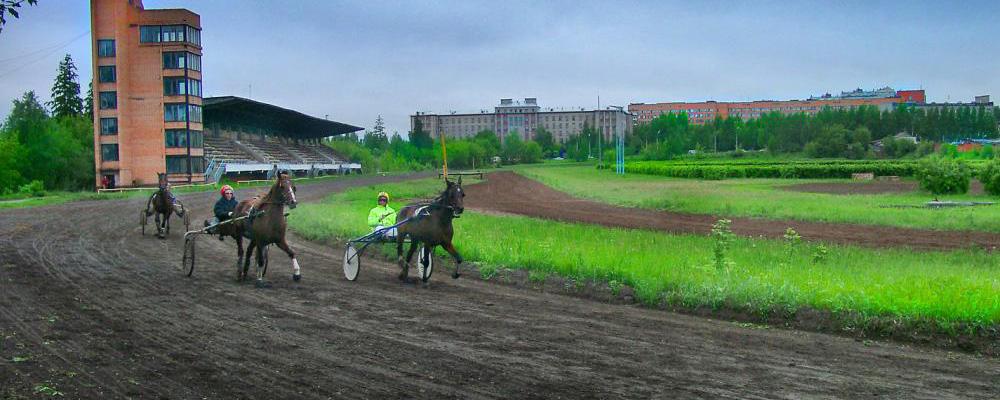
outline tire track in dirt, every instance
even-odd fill
[[[746,329],[730,323],[628,306],[604,304],[560,295],[496,285],[465,277],[454,281],[439,271],[428,288],[396,281],[394,264],[366,256],[360,280],[347,283],[339,269],[344,248],[290,238],[303,267],[304,282],[292,283],[287,258],[274,251],[268,274],[274,286],[266,291],[233,282],[234,243],[203,236],[198,242],[199,259],[194,278],[185,278],[179,268],[183,240],[177,230],[166,240],[140,236],[133,214],[144,204],[143,199],[84,203],[0,213],[0,285],[0,327],[12,326],[19,337],[37,330],[37,339],[17,338],[43,354],[45,337],[59,334],[58,349],[64,360],[40,356],[38,363],[0,364],[0,371],[17,373],[0,376],[0,384],[24,394],[51,370],[84,369],[94,376],[54,380],[67,397],[222,398],[705,398],[852,397],[879,395],[913,398],[989,398],[1000,391],[1000,368],[996,360],[887,343],[862,343],[841,337],[777,329]],[[299,199],[319,199],[330,191],[381,179],[368,179],[299,186]],[[198,220],[208,214],[214,194],[181,195]],[[49,325],[39,320],[24,326],[9,322],[52,313],[81,315]],[[77,298],[93,310],[76,312]],[[0,358],[9,359],[12,351],[0,345]],[[486,201],[471,194],[466,200],[470,205]],[[112,357],[122,359],[91,366],[91,362]]]
[[[479,200],[469,204],[471,209],[522,215],[566,222],[597,224],[605,226],[653,230],[679,234],[710,234],[712,225],[721,217],[715,216],[623,207],[576,198],[513,172],[488,173],[486,182],[467,186],[466,194]],[[807,240],[876,248],[905,247],[920,250],[948,250],[975,247],[992,250],[1000,246],[1000,234],[974,231],[947,231],[916,229],[883,226],[735,217],[731,218],[733,231],[740,235],[752,237],[782,238],[787,228],[791,227]]]

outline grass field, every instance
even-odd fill
[[[938,332],[974,331],[996,327],[1000,320],[1000,264],[997,257],[977,250],[923,253],[900,250],[878,250],[834,246],[817,262],[818,247],[804,243],[790,246],[782,241],[736,238],[727,256],[732,264],[718,269],[713,262],[713,240],[707,236],[677,235],[555,222],[524,217],[482,215],[469,211],[456,222],[456,246],[467,260],[481,263],[480,271],[494,271],[498,268],[519,268],[581,279],[624,283],[633,287],[641,301],[651,304],[664,303],[682,307],[732,308],[761,315],[780,313],[787,315],[803,307],[826,311],[836,315],[842,328],[852,330],[885,330],[885,325],[928,328]],[[310,239],[350,238],[367,233],[364,220],[376,192],[385,190],[393,194],[396,208],[404,198],[429,197],[439,191],[440,181],[425,180],[355,189],[329,197],[323,203],[301,205],[290,216],[291,227]]]
[[[945,230],[971,230],[1000,232],[1000,205],[979,207],[937,209],[915,208],[899,208],[893,206],[920,206],[934,197],[926,193],[863,195],[842,195],[796,192],[781,189],[781,186],[813,182],[851,182],[843,180],[762,179],[696,180],[635,174],[617,176],[607,170],[597,170],[593,166],[571,165],[572,166],[539,168],[521,167],[514,169],[521,174],[578,197],[625,206],[734,217],[751,217],[896,226]],[[996,197],[967,195],[938,196],[943,200],[998,201]]]

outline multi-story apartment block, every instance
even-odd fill
[[[636,116],[635,123],[646,123],[664,113],[686,113],[691,123],[702,124],[710,122],[717,117],[738,117],[744,120],[755,119],[764,114],[777,111],[786,114],[804,113],[810,115],[814,115],[824,108],[841,109],[855,108],[863,105],[874,106],[881,110],[889,110],[899,104],[923,104],[926,99],[924,90],[907,90],[897,91],[887,87],[872,91],[864,91],[860,89],[835,96],[828,94],[806,100],[731,102],[706,101],[702,102],[675,102],[650,104],[634,103],[628,106],[628,111]]]
[[[501,99],[500,104],[494,108],[494,112],[437,114],[418,112],[411,116],[411,130],[415,129],[418,120],[424,130],[435,136],[440,134],[458,138],[471,137],[480,131],[489,130],[494,132],[502,139],[511,133],[516,133],[526,140],[532,139],[540,127],[544,127],[559,142],[565,142],[569,137],[580,134],[585,125],[593,127],[608,140],[619,134],[631,133],[631,115],[620,108],[612,107],[602,110],[557,110],[553,108],[544,109],[539,106],[536,98],[525,98],[523,102],[506,99]]]
[[[96,183],[106,176],[118,186],[138,186],[156,184],[157,173],[166,173],[172,182],[204,182],[204,167],[202,143],[202,117],[201,28],[199,15],[184,9],[144,9],[141,0],[91,0],[91,24],[93,56],[94,126]]]

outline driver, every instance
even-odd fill
[[[215,216],[209,225],[214,225],[224,221],[230,219],[238,203],[238,202],[235,198],[234,189],[229,185],[224,185],[220,190],[221,198],[214,204],[214,214]],[[219,241],[224,240],[224,235],[220,232]]]
[[[375,231],[383,229],[387,226],[395,225],[396,221],[396,211],[388,205],[389,197],[388,193],[384,192],[380,192],[377,196],[377,201],[378,205],[370,210],[368,218],[368,225]],[[386,231],[384,235],[387,238],[396,236],[396,229],[393,228]]]

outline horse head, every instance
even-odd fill
[[[272,189],[273,196],[272,197],[273,201],[288,206],[293,209],[297,206],[297,201],[295,195],[297,189],[292,180],[287,172],[281,172],[278,175],[275,185]]]
[[[158,179],[158,188],[162,191],[166,190],[168,185],[168,183],[167,174],[163,173],[157,173]]]
[[[464,200],[465,194],[462,188],[462,180],[461,175],[456,183],[446,179],[446,188],[440,197],[442,204],[451,209],[456,216],[460,215],[464,210]]]

